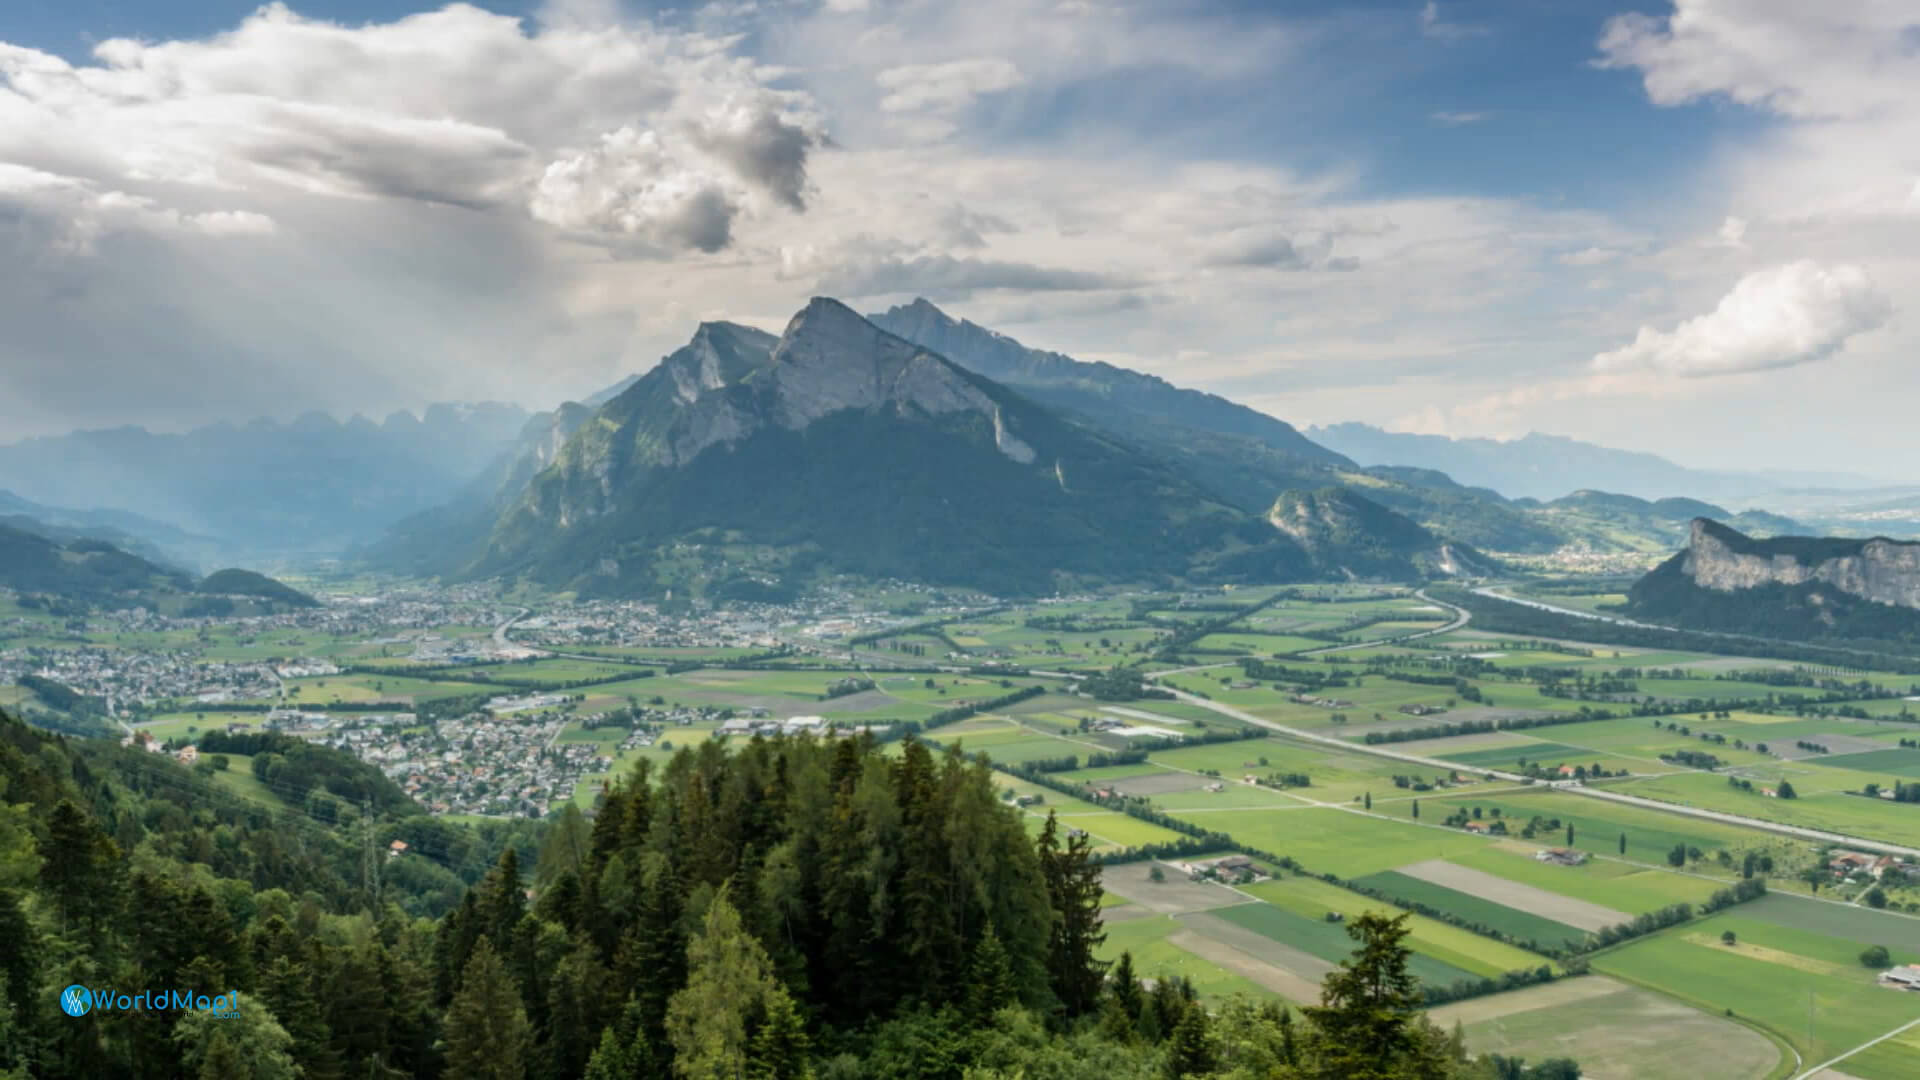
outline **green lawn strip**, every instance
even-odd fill
[[[1589,935],[1587,931],[1395,871],[1388,871],[1355,879],[1357,884],[1380,890],[1385,895],[1412,903],[1418,903],[1460,918],[1470,923],[1486,926],[1520,941],[1532,941],[1544,948],[1556,948],[1567,942],[1584,942]]]
[[[1736,909],[1742,918],[1764,921],[1860,944],[1860,948],[1872,944],[1884,945],[1897,954],[1920,954],[1920,919],[1866,908],[1820,901],[1806,898],[1771,893],[1766,896],[1742,905]]]
[[[1455,830],[1427,828],[1332,807],[1316,807],[1297,810],[1251,809],[1177,815],[1204,828],[1230,835],[1239,843],[1280,856],[1291,856],[1310,871],[1349,877],[1383,871],[1400,865],[1484,847],[1489,839]]]
[[[1437,755],[1440,759],[1472,766],[1496,766],[1522,759],[1532,762],[1583,764],[1603,755],[1594,751],[1553,742],[1540,741],[1530,743],[1455,753]]]
[[[1423,953],[1479,976],[1496,976],[1508,971],[1528,970],[1552,963],[1544,957],[1311,877],[1287,876],[1246,886],[1241,890],[1309,920],[1322,920],[1328,912],[1337,912],[1350,919],[1367,912],[1381,912],[1391,916],[1406,915],[1412,945]]]
[[[1101,960],[1114,961],[1124,952],[1131,952],[1136,972],[1145,979],[1179,975],[1192,979],[1197,992],[1208,997],[1241,994],[1258,999],[1273,998],[1274,994],[1247,978],[1234,974],[1165,940],[1185,928],[1174,917],[1162,915],[1119,922],[1105,928],[1106,940],[1096,953]]]
[[[1343,924],[1307,918],[1272,904],[1257,902],[1212,910],[1211,914],[1271,939],[1336,964],[1351,957],[1356,945]],[[1462,980],[1478,979],[1478,974],[1438,959],[1416,949],[1409,961],[1409,970],[1423,982],[1443,986]]]
[[[1920,749],[1896,748],[1891,749],[1840,755],[1821,756],[1818,760],[1820,764],[1830,768],[1838,768],[1864,772],[1883,773],[1910,778],[1920,778]]]
[[[1526,854],[1495,847],[1449,857],[1449,861],[1528,885],[1636,915],[1682,902],[1699,904],[1727,885],[1723,881],[1646,868],[1607,859],[1591,859],[1582,866],[1573,867],[1544,863]]]

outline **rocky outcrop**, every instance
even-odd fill
[[[1867,601],[1908,608],[1920,608],[1920,542],[1903,542],[1880,538],[1865,540],[1810,540],[1804,537],[1755,540],[1702,517],[1690,522],[1690,540],[1679,569],[1699,587],[1726,592],[1769,585],[1796,586],[1821,583]]]

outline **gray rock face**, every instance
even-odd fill
[[[1690,543],[1681,568],[1698,586],[1725,592],[1771,584],[1793,586],[1818,581],[1865,599],[1896,606],[1920,608],[1920,543],[1894,541],[1881,538],[1863,541],[1854,552],[1809,561],[1787,552],[1738,550],[1716,526],[1702,518],[1691,523]]]
[[[797,431],[830,414],[847,409],[913,409],[932,416],[973,411],[992,421],[997,449],[1011,459],[1026,465],[1036,460],[1035,450],[1011,430],[994,399],[948,361],[883,331],[835,300],[815,299],[791,321],[767,360],[765,375],[750,386],[741,386],[742,364],[703,327],[692,343],[669,359],[669,375],[682,408],[662,457],[665,464],[683,465],[711,446],[743,439],[769,422]]]

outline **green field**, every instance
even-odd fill
[[[1828,952],[1826,948],[1811,949],[1805,932],[1790,930],[1741,916],[1737,907],[1733,913],[1689,923],[1595,956],[1594,969],[1647,985],[1714,1012],[1730,1010],[1737,1016],[1760,1023],[1795,1046],[1810,1062],[1825,1060],[1920,1017],[1920,995],[1898,993],[1876,986],[1874,973],[1855,963],[1840,963],[1801,951]],[[1720,943],[1720,934],[1730,929],[1740,938],[1733,948]]]
[[[1863,944],[1881,944],[1898,954],[1920,954],[1920,918],[1878,911],[1867,908],[1772,893],[1735,909],[1742,918],[1761,920]]]
[[[1532,942],[1546,949],[1556,948],[1567,942],[1583,942],[1589,935],[1583,930],[1394,871],[1388,871],[1355,879],[1357,884],[1377,889],[1388,896],[1450,914],[1472,924],[1482,925],[1522,942]]]
[[[1330,807],[1312,807],[1296,810],[1234,810],[1190,815],[1187,819],[1208,829],[1226,833],[1239,842],[1282,856],[1291,856],[1312,872],[1333,872],[1346,878],[1375,873],[1413,862],[1478,849],[1490,843],[1487,838],[1449,829],[1427,828]]]
[[[1886,750],[1819,757],[1818,762],[1825,767],[1886,774],[1909,778],[1920,778],[1920,749],[1904,748],[1895,748]]]
[[[1309,920],[1321,920],[1329,910],[1351,918],[1370,911],[1407,916],[1410,942],[1419,952],[1480,976],[1495,976],[1508,971],[1534,969],[1548,962],[1540,956],[1423,915],[1417,914],[1308,876],[1285,876],[1247,886],[1241,890]]]
[[[1441,759],[1466,765],[1484,767],[1497,767],[1514,764],[1518,760],[1551,764],[1586,764],[1598,755],[1592,750],[1546,741],[1533,741],[1516,745],[1436,755]]]
[[[1424,820],[1439,821],[1457,807],[1479,806],[1489,815],[1497,807],[1516,834],[1534,816],[1560,820],[1563,829],[1536,837],[1540,844],[1564,845],[1564,827],[1571,823],[1575,829],[1574,847],[1605,855],[1617,855],[1620,834],[1627,835],[1627,857],[1643,862],[1664,864],[1667,852],[1677,844],[1701,848],[1707,852],[1760,841],[1761,834],[1733,826],[1586,798],[1570,792],[1543,791],[1477,796],[1469,794],[1419,799]],[[1398,816],[1410,815],[1411,802],[1376,802],[1376,810]],[[1724,786],[1725,780],[1706,776]]]
[[[1445,1030],[1460,1022],[1470,1051],[1521,1057],[1530,1061],[1558,1057],[1574,1058],[1591,1080],[1756,1080],[1786,1075],[1774,1070],[1782,1061],[1782,1049],[1766,1036],[1720,1014],[1710,1014],[1640,987],[1595,975],[1465,1001],[1435,1009],[1428,1015]]]
[[[1920,846],[1920,806],[1846,794],[1843,786],[1863,783],[1865,778],[1856,773],[1795,764],[1787,773],[1800,797],[1789,800],[1765,797],[1756,792],[1734,790],[1722,776],[1694,773],[1636,780],[1619,788],[1626,793],[1739,814],[1770,821],[1849,834],[1912,846]],[[1778,782],[1764,774],[1753,777],[1756,788]]]
[[[1136,972],[1145,979],[1179,975],[1192,980],[1197,991],[1204,996],[1244,995],[1256,999],[1268,999],[1276,996],[1251,980],[1227,971],[1165,940],[1185,927],[1172,916],[1161,915],[1127,920],[1105,927],[1106,940],[1096,953],[1101,960],[1116,961],[1122,952],[1131,952]]]
[[[1345,924],[1309,918],[1264,902],[1254,902],[1212,910],[1210,914],[1335,964],[1350,958],[1357,945],[1347,932]],[[1477,977],[1474,973],[1416,951],[1410,959],[1409,970],[1423,982],[1442,986]]]
[[[1643,868],[1606,858],[1592,858],[1584,865],[1573,867],[1544,863],[1533,858],[1531,852],[1545,846],[1510,840],[1468,853],[1450,856],[1448,861],[1531,886],[1636,915],[1681,902],[1699,904],[1725,885],[1718,881],[1663,870]]]

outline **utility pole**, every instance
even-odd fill
[[[369,899],[371,909],[377,918],[380,903],[380,873],[378,863],[378,854],[375,848],[375,830],[376,824],[370,797],[364,797],[362,807],[362,856],[363,888]]]

